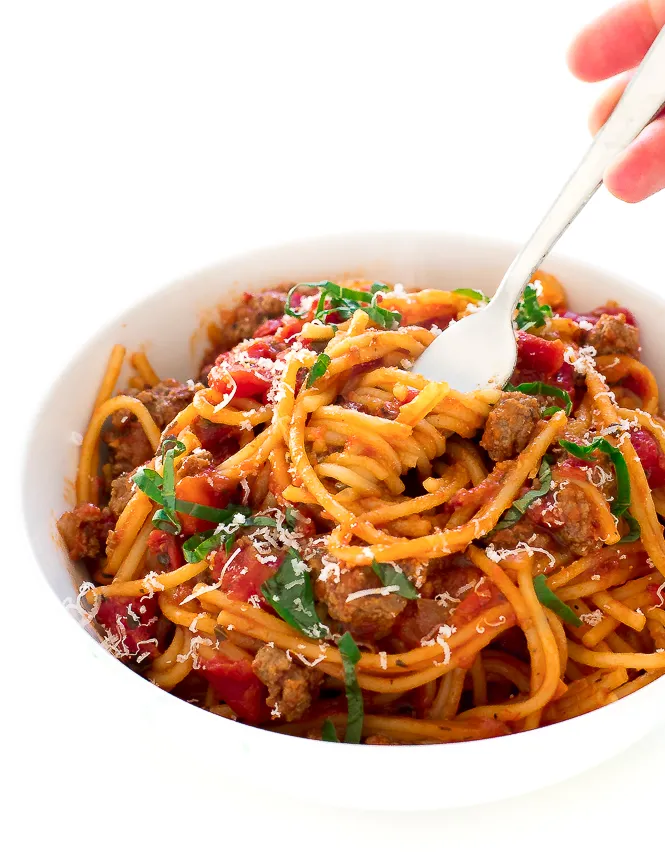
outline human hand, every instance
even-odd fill
[[[581,31],[570,46],[567,57],[569,68],[577,78],[590,82],[601,81],[619,75],[598,100],[589,116],[589,125],[592,135],[596,133],[610,116],[634,72],[665,23],[665,0],[627,0],[601,16]],[[627,202],[639,202],[665,188],[665,112],[661,112],[607,170],[604,177],[604,184],[613,195]]]

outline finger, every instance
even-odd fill
[[[601,16],[581,31],[570,46],[567,56],[569,68],[575,76],[585,81],[599,81],[628,70],[639,64],[659,32],[665,25],[665,0],[627,0]]]
[[[611,83],[608,88],[604,91],[593,107],[589,116],[588,123],[592,135],[595,135],[605,123],[613,111],[634,74],[634,70],[621,76]]]
[[[615,196],[626,202],[633,203],[641,201],[665,188],[665,116],[661,115],[646,127],[636,139],[618,158],[606,172],[604,182],[609,191]]]

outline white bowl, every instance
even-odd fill
[[[517,795],[570,777],[621,751],[660,722],[665,711],[665,678],[609,706],[569,721],[514,736],[439,746],[383,747],[335,745],[280,735],[225,720],[183,702],[143,680],[104,651],[92,633],[81,629],[79,642],[95,659],[94,672],[105,673],[109,696],[123,697],[137,737],[164,730],[175,766],[184,780],[207,779],[212,775],[255,776],[268,768],[280,790],[325,799],[326,803],[359,808],[416,810],[470,805]],[[72,503],[64,488],[75,476],[78,449],[72,441],[72,431],[83,432],[110,348],[119,341],[130,349],[147,345],[150,359],[161,375],[186,379],[195,373],[205,340],[194,336],[219,304],[231,306],[242,292],[287,282],[362,276],[409,286],[451,288],[462,286],[493,292],[516,249],[513,245],[477,238],[429,233],[381,233],[316,239],[248,253],[166,287],[104,326],[66,367],[48,395],[29,438],[24,476],[24,511],[38,569],[37,585],[51,590],[60,602],[75,596],[81,574],[67,560],[54,530],[57,517]],[[665,300],[631,283],[574,261],[552,257],[545,268],[561,278],[573,309],[586,311],[612,298],[634,311],[641,326],[645,360],[661,384],[665,383],[665,340],[659,331]],[[53,603],[53,626],[76,624],[73,615]],[[302,771],[296,763],[307,761]]]

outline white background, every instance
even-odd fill
[[[617,858],[624,843],[646,848],[661,822],[665,727],[606,765],[559,786],[508,802],[452,812],[409,814],[349,813],[322,806],[326,784],[297,806],[269,790],[280,782],[269,766],[251,790],[231,785],[221,773],[216,796],[198,796],[195,772],[188,786],[171,782],[167,750],[149,753],[150,741],[133,736],[131,704],[106,701],[94,678],[85,680],[76,637],[51,632],[53,605],[43,594],[21,590],[22,550],[14,536],[16,448],[36,399],[90,330],[146,292],[238,250],[307,235],[356,229],[441,228],[519,239],[525,237],[587,146],[586,114],[596,88],[573,81],[565,68],[564,49],[578,27],[607,5],[601,0],[433,2],[168,2],[23,2],[5,5],[0,24],[0,79],[3,83],[1,242],[4,256],[2,338],[5,372],[4,528],[3,679],[5,716],[3,777],[10,793],[9,822],[0,835],[11,857],[27,857],[38,851],[67,856],[281,856],[479,856],[490,853],[546,857],[582,852]],[[663,290],[664,196],[633,208],[613,200],[602,190],[561,243],[561,249]],[[374,786],[368,773],[366,791],[418,792],[408,773],[395,774],[395,786]],[[311,786],[306,761],[294,765]]]

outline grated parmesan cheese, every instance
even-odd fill
[[[390,585],[374,588],[369,588],[350,593],[347,597],[345,602],[347,603],[357,599],[369,596],[374,596],[378,595],[383,596],[387,596],[391,593],[399,591],[399,585]]]
[[[581,614],[580,616],[581,620],[589,626],[594,627],[598,625],[603,619],[603,615],[602,610],[598,609],[588,613]]]

